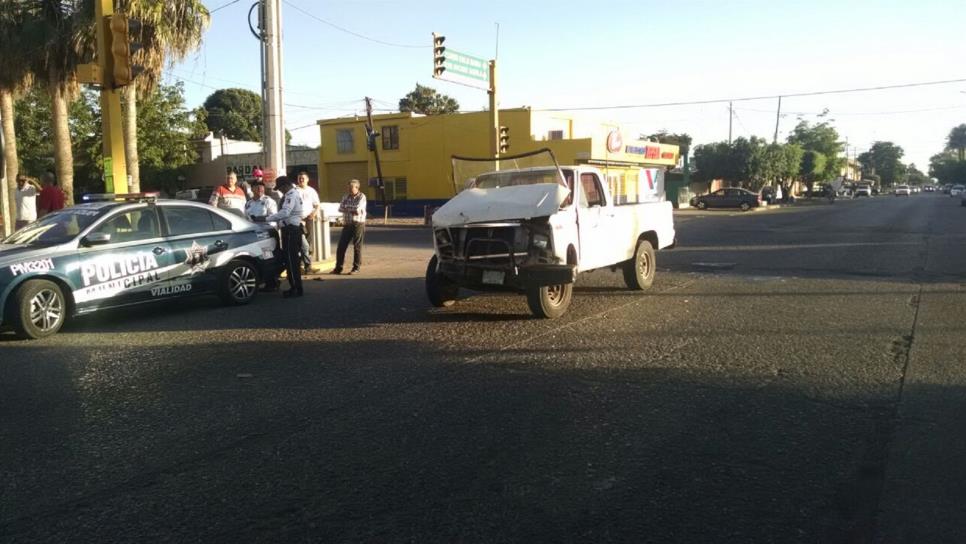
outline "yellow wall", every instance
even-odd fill
[[[399,150],[383,150],[381,135],[376,141],[381,161],[383,179],[405,177],[407,181],[407,200],[431,200],[448,199],[455,194],[451,171],[451,159],[453,155],[485,157],[490,155],[489,113],[485,111],[433,116],[423,116],[406,113],[373,116],[376,133],[381,133],[382,126],[399,126]],[[640,166],[661,164],[672,165],[677,162],[677,146],[662,146],[667,151],[673,150],[674,158],[643,162],[643,155],[606,152],[606,140],[610,127],[602,125],[588,138],[556,140],[544,140],[545,134],[534,134],[533,128],[542,131],[549,125],[541,119],[536,127],[532,126],[535,117],[528,108],[500,110],[499,125],[508,126],[510,133],[510,146],[508,154],[518,154],[545,148],[551,149],[562,166],[583,163],[590,159],[635,162],[634,169]],[[320,121],[321,141],[320,152],[320,186],[323,200],[333,200],[343,193],[346,180],[329,180],[326,171],[346,172],[347,168],[326,168],[329,164],[366,161],[370,178],[376,176],[375,161],[366,147],[364,116]],[[338,129],[352,129],[354,152],[341,154],[337,152],[336,133]],[[378,198],[378,191],[368,187],[367,180],[361,180],[368,198]],[[559,114],[551,126],[560,127]],[[640,142],[626,140],[625,145],[635,145]]]

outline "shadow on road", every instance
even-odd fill
[[[137,540],[270,541],[626,542],[647,540],[665,542],[871,542],[884,469],[886,446],[896,420],[894,397],[821,397],[777,378],[770,384],[675,370],[642,358],[637,369],[583,369],[514,363],[522,358],[553,359],[553,351],[525,347],[498,354],[413,342],[348,341],[319,343],[238,342],[231,353],[246,353],[244,361],[235,360],[219,345],[195,345],[189,360],[177,345],[143,352],[122,348],[79,348],[87,355],[99,350],[105,355],[82,364],[54,360],[28,372],[27,362],[4,361],[0,391],[3,493],[0,532],[13,541],[106,542],[125,534]],[[949,523],[966,530],[966,521],[950,512]],[[961,408],[966,411],[966,395],[958,392]]]

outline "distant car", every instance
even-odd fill
[[[911,190],[908,185],[897,185],[894,191],[895,196],[911,196]]]
[[[966,191],[966,187],[962,185],[953,185],[950,190],[950,196],[959,196],[963,195]]]
[[[855,190],[854,196],[857,198],[860,197],[872,197],[872,192],[871,187],[867,185],[859,185]]]
[[[925,192],[929,192],[930,193],[935,191],[935,187],[934,187],[930,185],[926,185],[921,189]]]
[[[175,198],[179,200],[184,200],[207,203],[215,187],[198,187],[181,190],[176,192]]]
[[[754,207],[758,207],[762,204],[760,195],[742,188],[723,188],[712,193],[695,197],[691,199],[691,205],[699,209],[714,208],[738,208],[743,211],[747,211]]]
[[[111,197],[66,208],[49,214],[17,231],[0,243],[0,307],[5,309],[0,325],[11,328],[22,338],[39,338],[55,334],[70,317],[105,309],[202,294],[218,294],[227,304],[246,304],[256,295],[259,282],[277,270],[274,255],[276,244],[270,228],[206,205],[176,200],[156,200],[152,197],[129,195],[119,202],[114,195],[104,195]]]

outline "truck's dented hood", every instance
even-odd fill
[[[446,227],[481,222],[526,219],[549,216],[557,212],[571,191],[561,185],[553,183],[542,184],[521,185],[487,189],[472,188],[461,192],[434,213],[432,219],[434,227]]]

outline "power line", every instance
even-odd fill
[[[340,26],[319,17],[286,0],[282,1],[290,7],[315,20],[338,30],[356,37],[362,39],[383,45],[404,48],[429,48],[433,45],[421,45],[403,44],[385,41],[370,37],[356,32]]]
[[[583,106],[564,108],[536,108],[532,111],[554,112],[629,109],[711,104],[730,102],[750,101],[795,97],[800,97],[873,91],[904,88],[941,85],[966,82],[966,78],[959,79],[891,85],[857,88],[780,94],[763,96],[731,98],[659,103],[627,105],[601,106]]]
[[[943,111],[966,108],[966,104],[953,106],[908,110],[869,112],[829,112],[829,115],[842,116],[859,116],[894,115],[901,114],[918,113],[936,111]],[[823,112],[786,112],[781,115],[821,115]],[[772,114],[774,111],[744,108],[741,108],[741,111]]]
[[[220,10],[230,6],[239,2],[241,0],[233,0],[229,2],[209,11],[209,15],[214,13]]]

